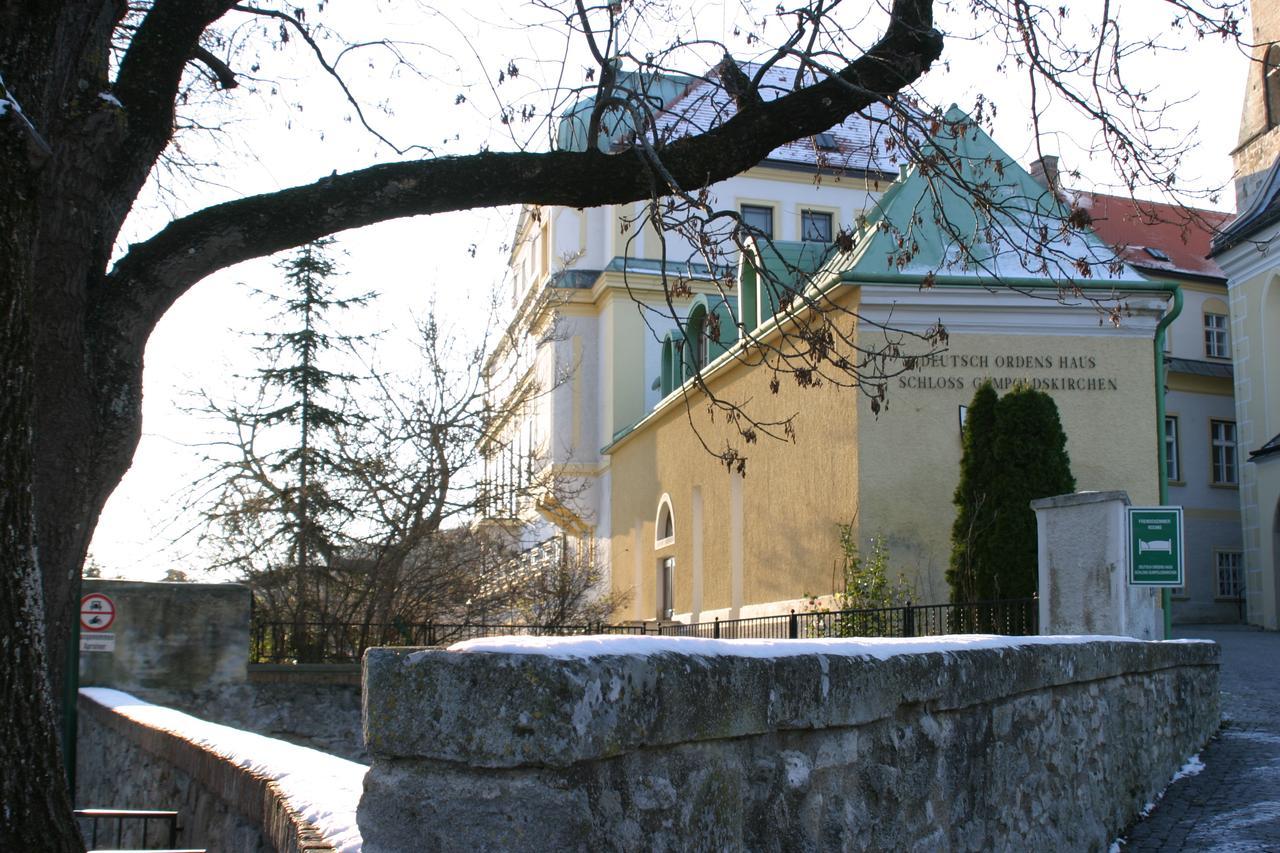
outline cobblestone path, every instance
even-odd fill
[[[1225,728],[1202,750],[1203,772],[1175,781],[1149,816],[1131,827],[1121,848],[1126,853],[1147,853],[1151,851],[1214,851],[1218,853],[1244,853],[1248,851],[1280,851],[1280,633],[1259,631],[1233,626],[1176,626],[1174,637],[1212,639],[1222,646],[1221,689]]]

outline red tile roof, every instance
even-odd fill
[[[1123,196],[1081,193],[1076,202],[1090,213],[1094,230],[1101,239],[1114,247],[1123,260],[1146,271],[1180,273],[1226,279],[1225,275],[1216,263],[1207,257],[1212,238],[1235,214],[1203,209],[1186,208],[1171,204],[1138,200]],[[1152,255],[1149,248],[1168,256],[1168,261]]]

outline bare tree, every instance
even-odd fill
[[[418,325],[417,370],[401,375],[383,373],[364,362],[368,355],[362,339],[348,338],[348,360],[363,365],[359,374],[348,372],[342,411],[328,417],[326,442],[312,434],[309,476],[325,498],[311,502],[308,560],[300,559],[298,445],[291,427],[288,441],[274,440],[285,404],[272,393],[279,366],[263,371],[250,406],[222,405],[205,396],[201,409],[221,423],[227,437],[207,447],[208,473],[196,482],[182,513],[197,512],[206,524],[200,539],[211,570],[235,569],[254,592],[255,611],[271,655],[307,663],[336,654],[356,655],[365,645],[394,642],[444,642],[464,634],[457,626],[514,621],[555,628],[575,619],[599,622],[609,615],[614,598],[600,588],[601,572],[585,555],[561,549],[553,561],[531,560],[511,532],[482,518],[493,493],[481,470],[482,441],[494,442],[490,424],[508,414],[492,408],[487,383],[502,378],[482,369],[490,335],[466,343],[440,325],[433,309]],[[531,476],[508,483],[509,501],[569,497],[572,484],[534,455],[515,460]],[[534,405],[544,391],[520,359],[506,363],[523,390],[513,406]],[[417,627],[432,624],[429,639]]]
[[[7,384],[2,416],[4,494],[0,506],[0,613],[5,619],[0,699],[14,719],[0,743],[0,792],[6,805],[0,846],[17,848],[38,837],[53,851],[77,846],[65,789],[58,781],[49,684],[62,684],[81,564],[102,505],[129,465],[139,435],[143,352],[151,330],[177,298],[213,271],[347,229],[404,216],[516,203],[586,206],[688,195],[753,166],[777,146],[814,135],[875,103],[906,110],[905,92],[940,57],[943,44],[930,0],[893,0],[883,8],[831,0],[797,2],[738,34],[735,44],[661,38],[665,21],[684,22],[673,2],[538,3],[533,6],[570,43],[584,42],[592,63],[588,84],[549,83],[530,100],[506,96],[501,85],[521,76],[518,62],[476,55],[502,71],[478,82],[494,91],[494,116],[509,145],[462,156],[435,156],[427,144],[392,141],[342,75],[351,58],[375,52],[431,82],[430,75],[406,61],[407,44],[386,38],[345,45],[291,4],[226,0],[161,0],[33,3],[8,0],[0,8],[0,243],[1,371]],[[355,118],[406,159],[321,178],[312,184],[227,201],[180,217],[111,258],[123,224],[149,177],[172,165],[202,180],[200,160],[174,133],[214,125],[203,108],[233,109],[247,79],[261,76],[252,53],[266,42],[297,48],[333,79]],[[1107,4],[1094,31],[1063,28],[1051,9],[998,0],[980,0],[968,6],[1034,80],[1075,102],[1121,159],[1146,179],[1174,173],[1135,163],[1168,154],[1141,142],[1153,113],[1124,86],[1118,69],[1135,46],[1122,38]],[[788,63],[801,68],[792,87],[770,98],[730,61],[719,78],[737,107],[724,121],[662,139],[645,117],[656,109],[653,91],[623,84],[627,62],[655,74],[703,73],[709,52],[717,60],[731,49],[750,52],[762,69]],[[1179,22],[1196,32],[1236,32],[1237,5],[1216,0],[1169,0]],[[587,103],[584,142],[523,151],[541,138],[519,128]],[[594,134],[630,121],[632,135]]]

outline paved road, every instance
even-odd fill
[[[1150,816],[1129,829],[1124,853],[1147,853],[1151,851],[1214,851],[1218,853],[1244,853],[1248,851],[1280,851],[1280,634],[1230,626],[1178,626],[1174,632],[1175,637],[1213,639],[1222,646],[1221,690],[1225,728],[1201,753],[1204,771],[1173,783]]]

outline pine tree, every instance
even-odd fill
[[[264,606],[279,615],[289,614],[294,622],[327,621],[327,568],[339,545],[341,527],[353,515],[329,487],[338,462],[333,452],[334,435],[363,421],[348,403],[358,376],[332,368],[334,350],[350,350],[366,338],[332,331],[332,315],[370,302],[372,292],[339,299],[330,280],[340,272],[330,253],[334,241],[328,238],[305,244],[276,267],[283,271],[284,287],[278,292],[257,292],[279,308],[275,318],[283,329],[257,333],[264,343],[256,348],[267,364],[255,372],[258,402],[246,408],[208,405],[213,412],[227,419],[241,436],[242,459],[219,467],[225,479],[222,499],[205,515],[222,530],[226,564],[241,568]]]
[[[1075,486],[1057,406],[1049,395],[1020,384],[999,400],[989,382],[976,392],[970,407],[965,428],[960,480],[955,493],[957,515],[953,527],[951,564],[947,575],[953,602],[1031,597],[1037,590],[1037,535],[1035,517],[1029,505],[1033,499],[1072,492]]]

